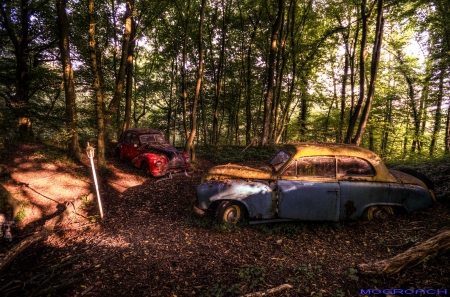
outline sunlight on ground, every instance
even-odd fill
[[[115,181],[111,180],[108,181],[108,185],[118,192],[121,193],[128,189],[129,188],[142,185],[146,180],[146,178],[137,176],[136,173],[131,174],[122,172],[118,171],[120,170],[115,170],[114,173],[116,177]]]
[[[12,182],[4,185],[5,187],[18,201],[14,208],[14,212],[13,216],[16,217],[20,211],[23,218],[22,224],[27,224],[43,216],[54,214],[58,210],[57,205],[89,193],[91,184],[89,179],[73,175],[62,170],[71,170],[70,165],[65,168],[60,167],[47,163],[38,163],[24,159],[26,158],[20,158],[14,161],[18,165],[10,169],[11,178]]]

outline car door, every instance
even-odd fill
[[[395,203],[395,201],[391,201],[389,197],[390,187],[390,183],[386,182],[379,182],[371,180],[376,174],[375,171],[368,161],[357,157],[349,156],[337,156],[337,175],[339,180],[341,192],[340,219],[350,218],[355,219],[361,216],[365,209],[372,205]]]
[[[123,158],[126,160],[130,160],[129,157],[129,152],[131,144],[131,137],[132,133],[131,132],[127,132],[125,135],[122,145]]]
[[[278,201],[278,217],[288,219],[311,220],[326,220],[337,221],[339,217],[340,193],[340,187],[336,177],[336,161],[334,157],[324,156],[316,157],[304,157],[293,161],[281,175],[281,179],[277,181]]]
[[[140,137],[136,134],[134,133],[131,135],[130,144],[128,148],[128,158],[129,160],[133,160],[137,155],[137,151],[140,143],[139,138]]]

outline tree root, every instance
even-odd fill
[[[278,293],[288,289],[291,289],[292,287],[292,286],[288,284],[284,284],[277,287],[265,290],[266,291],[261,291],[247,294],[245,295],[240,296],[243,297],[256,297],[267,296],[271,294]]]
[[[65,205],[65,210],[58,215],[46,221],[41,231],[23,240],[16,245],[11,249],[8,252],[0,261],[0,273],[5,270],[17,256],[34,244],[41,241],[45,241],[49,235],[51,235],[56,224],[63,221],[66,217],[75,212],[81,204],[81,200],[77,200],[75,203],[71,203],[71,205]]]
[[[362,274],[375,275],[385,274],[386,275],[393,275],[408,267],[414,266],[427,261],[439,254],[443,254],[450,249],[450,230],[445,230],[421,243],[417,244],[404,252],[397,255],[391,258],[371,263],[361,264],[358,265],[358,269]]]

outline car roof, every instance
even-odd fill
[[[388,182],[389,181],[394,181],[396,180],[392,177],[384,163],[378,155],[369,150],[352,144],[330,143],[317,143],[304,142],[300,143],[293,143],[285,145],[284,149],[292,155],[293,159],[297,159],[301,157],[314,156],[349,156],[361,158],[367,160],[374,168],[377,173],[375,180]]]
[[[128,132],[139,134],[137,135],[148,134],[163,134],[160,130],[145,128],[130,128],[125,131],[125,133],[130,133]]]

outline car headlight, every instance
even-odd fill
[[[160,167],[162,164],[162,162],[160,161],[156,161],[155,164],[156,167]]]
[[[191,160],[188,156],[185,160],[186,163],[190,163],[191,161]]]

